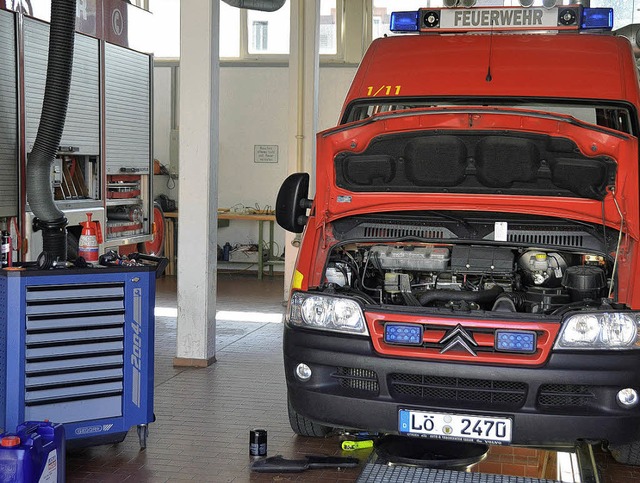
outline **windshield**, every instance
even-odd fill
[[[393,99],[360,100],[352,103],[348,107],[342,120],[342,124],[366,119],[374,115],[381,113],[431,107],[479,106],[486,107],[506,107],[523,108],[547,113],[569,115],[581,121],[596,125],[601,126],[637,136],[637,127],[631,122],[632,117],[628,109],[622,106],[593,103],[575,102],[549,101],[537,99],[528,100],[500,99],[480,99],[466,98],[457,100],[447,99],[440,100],[410,99],[393,98]]]

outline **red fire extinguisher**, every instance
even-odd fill
[[[79,241],[78,254],[79,256],[84,258],[88,262],[97,262],[99,253],[99,245],[102,241],[102,236],[99,223],[91,220],[92,213],[88,212],[87,215],[87,221],[79,223],[83,227]]]

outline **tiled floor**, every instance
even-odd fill
[[[279,320],[283,310],[283,282],[281,276],[259,282],[254,275],[221,275],[218,282],[216,363],[205,369],[174,368],[176,317],[156,316],[156,331],[155,423],[150,425],[147,449],[140,452],[135,428],[131,431],[123,443],[86,449],[73,453],[67,460],[67,481],[122,482],[140,482],[189,481],[214,482],[273,481],[274,475],[250,474],[249,429],[260,427],[268,430],[268,451],[270,456],[281,454],[288,458],[301,457],[305,454],[340,454],[338,439],[316,440],[296,437],[288,425],[284,377],[282,373],[281,323],[260,321],[260,319]],[[295,481],[303,477],[305,481],[354,481],[360,470],[325,473],[321,471],[278,477],[279,481]],[[159,280],[156,306],[162,314],[176,308],[175,277]],[[239,314],[253,311],[260,314],[247,314],[242,321],[230,320]]]
[[[260,281],[249,275],[223,274],[218,276],[217,362],[206,369],[173,368],[172,362],[175,352],[175,278],[167,277],[159,281],[156,307],[164,315],[156,316],[156,334],[155,423],[151,424],[147,450],[140,451],[135,427],[121,444],[75,450],[67,459],[67,481],[120,482],[177,482],[181,481],[218,482],[272,481],[354,482],[361,468],[346,470],[314,470],[296,474],[257,474],[250,471],[251,458],[248,453],[249,429],[260,427],[268,430],[268,456],[281,454],[287,458],[299,458],[309,454],[357,456],[364,464],[371,450],[342,453],[339,438],[315,439],[295,436],[288,424],[281,349],[281,323],[277,322],[284,309],[282,305],[283,284],[281,276]],[[492,448],[488,459],[479,466],[482,471],[521,471],[523,476],[527,464],[535,468],[544,459],[529,450],[504,447]],[[620,467],[605,453],[597,455],[605,483],[640,482],[640,469]]]

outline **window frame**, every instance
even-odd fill
[[[221,64],[226,65],[241,65],[246,63],[255,64],[288,64],[290,54],[249,53],[250,33],[250,27],[248,23],[248,13],[247,9],[240,9],[239,19],[240,25],[239,31],[240,35],[239,50],[239,57],[220,57]],[[344,15],[344,10],[346,6],[346,0],[336,0],[336,54],[320,54],[320,63],[343,63],[344,61]]]
[[[268,36],[269,34],[268,29],[269,21],[259,20],[253,20],[251,25],[252,35],[254,37],[254,41],[253,50],[258,52],[264,50],[268,50]]]
[[[289,54],[271,54],[267,53],[261,54],[253,53],[249,53],[249,41],[250,29],[248,23],[248,9],[240,8],[238,21],[240,22],[239,33],[240,37],[239,42],[239,57],[220,57],[220,62],[224,64],[229,65],[248,63],[256,64],[265,63],[269,64],[274,63],[279,64],[284,63],[288,63]]]
[[[135,6],[136,6],[149,12],[150,10],[149,0],[132,0],[129,2]]]
[[[343,20],[345,16],[346,0],[336,0],[336,53],[332,54],[324,54],[320,53],[320,63],[336,63],[344,61],[344,51],[345,29],[344,22]]]

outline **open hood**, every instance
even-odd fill
[[[617,163],[608,155],[588,157],[580,152],[575,142],[567,138],[534,133],[505,131],[453,130],[449,131],[430,130],[417,132],[392,134],[375,138],[362,153],[341,152],[335,156],[336,186],[355,192],[395,191],[424,193],[457,193],[556,196],[586,198],[602,201],[605,197],[608,188],[615,185]]]
[[[506,108],[437,108],[380,115],[318,134],[318,156],[327,156],[335,161],[326,172],[318,174],[317,187],[316,200],[317,220],[323,222],[349,215],[375,211],[400,211],[404,209],[479,210],[537,214],[579,219],[602,224],[604,210],[605,223],[614,227],[620,225],[620,215],[614,201],[614,193],[626,219],[628,231],[635,237],[638,233],[638,217],[637,196],[625,196],[625,192],[638,193],[638,147],[636,138],[627,134],[580,121],[569,116]]]

